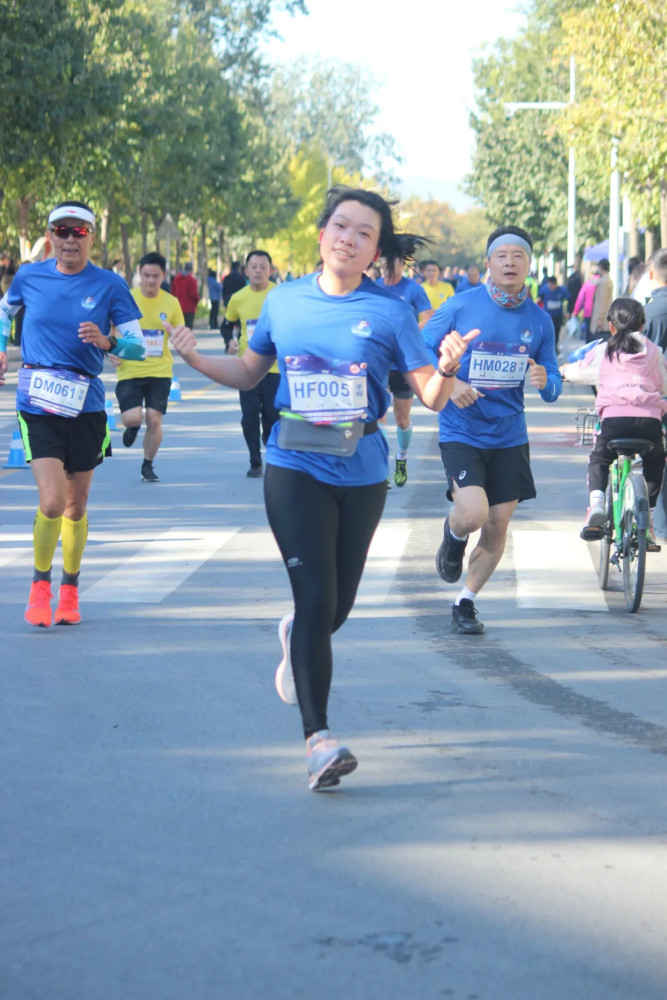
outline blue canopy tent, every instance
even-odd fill
[[[609,239],[606,239],[601,242],[584,250],[583,259],[592,262],[598,262],[603,259],[609,259]],[[619,255],[619,260],[625,260],[625,255],[621,252]]]

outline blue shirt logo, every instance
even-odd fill
[[[351,327],[351,332],[356,336],[366,338],[370,337],[372,332],[370,324],[366,320],[361,320]]]
[[[81,306],[85,309],[90,310],[94,308],[96,304],[95,299],[91,296],[86,296],[81,301]]]
[[[160,320],[163,322],[167,321],[167,314],[163,312],[162,311],[159,315]]]
[[[532,342],[533,336],[532,332],[529,330],[524,330],[521,334],[521,342],[528,344]]]

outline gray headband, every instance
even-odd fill
[[[493,252],[501,246],[509,244],[518,246],[526,252],[529,258],[532,258],[532,249],[530,245],[525,239],[518,235],[514,234],[502,234],[494,239],[487,249],[487,258],[491,256]]]

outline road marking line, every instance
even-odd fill
[[[194,531],[173,527],[162,535],[144,545],[138,552],[122,561],[120,565],[87,588],[82,585],[81,596],[84,602],[158,604],[186,580],[235,535],[240,529],[235,527],[225,531]]]
[[[408,521],[400,519],[381,522],[372,541],[363,576],[357,594],[355,606],[350,617],[367,617],[369,607],[381,607],[385,605],[409,538],[411,529]]]
[[[600,588],[587,546],[574,531],[549,531],[527,530],[511,532],[517,588],[516,597],[518,607],[528,609],[595,611],[610,611]]]

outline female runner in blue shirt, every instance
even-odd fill
[[[267,445],[267,465],[264,483],[267,516],[290,577],[295,611],[279,624],[284,656],[275,679],[282,700],[300,705],[307,746],[309,786],[313,791],[333,785],[358,765],[354,756],[331,737],[328,727],[327,706],[332,674],[331,635],[345,622],[352,608],[368,551],[385,503],[388,458],[386,441],[376,425],[388,407],[387,379],[390,369],[400,370],[425,406],[438,412],[448,400],[460,359],[477,330],[462,337],[454,331],[441,342],[437,369],[431,363],[411,307],[364,275],[364,271],[381,255],[388,261],[410,257],[421,240],[394,232],[391,205],[375,192],[341,187],[331,189],[318,224],[322,271],[280,286],[267,299],[253,334],[252,342],[242,357],[207,358],[198,353],[194,334],[183,326],[170,331],[171,343],[189,365],[222,385],[245,390],[257,385],[277,358],[281,378],[275,400],[281,414]]]

